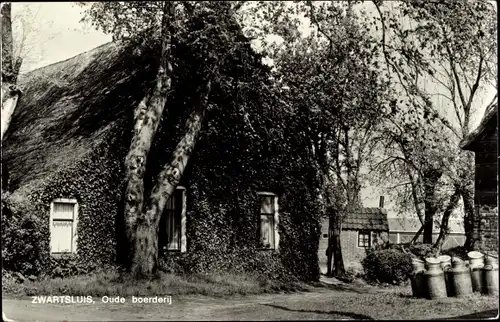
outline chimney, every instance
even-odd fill
[[[380,208],[384,208],[384,196],[380,196],[379,207]]]

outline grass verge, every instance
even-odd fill
[[[152,296],[160,294],[171,295],[192,295],[197,294],[216,297],[224,297],[236,295],[242,295],[285,292],[308,291],[309,285],[299,282],[285,282],[269,280],[257,275],[238,273],[217,273],[205,275],[199,274],[179,275],[160,272],[157,277],[151,280],[134,280],[127,275],[116,271],[107,271],[63,278],[46,278],[34,281],[27,280],[22,283],[7,275],[2,275],[3,294],[9,297],[17,297],[39,295],[64,295],[85,296],[89,295],[96,296],[112,295],[129,296]]]

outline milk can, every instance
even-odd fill
[[[483,266],[484,266],[484,255],[481,253],[477,251],[472,251],[467,254],[469,259],[470,267]]]
[[[472,281],[473,292],[484,292],[484,274],[483,270],[484,266],[484,256],[482,253],[475,251],[470,251],[468,255],[470,265],[471,283]]]
[[[442,255],[438,257],[438,259],[443,270],[444,274],[445,281],[447,294],[448,297],[454,296],[453,294],[453,290],[451,278],[451,257],[447,255]]]
[[[448,255],[442,255],[437,258],[440,262],[440,264],[443,270],[446,268],[444,267],[450,266],[451,268],[451,257]]]
[[[440,261],[436,258],[427,258],[426,263],[427,269],[424,274],[428,293],[427,295],[429,299],[433,299],[446,298],[447,296],[446,285],[444,277],[444,273],[441,267]]]
[[[422,298],[427,297],[426,292],[427,291],[424,278],[425,267],[425,263],[421,260],[413,257],[412,262],[413,270],[411,278],[411,284],[413,296],[418,298]]]
[[[498,268],[498,264],[497,260],[491,257],[486,257],[485,261],[484,272],[484,290],[486,294],[491,295],[497,295],[499,291],[499,283]]]
[[[459,297],[468,295],[473,293],[472,282],[471,280],[470,269],[467,267],[465,262],[458,258],[454,258],[452,261],[452,266],[451,273],[453,289],[455,296]]]

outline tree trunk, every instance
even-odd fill
[[[414,244],[418,239],[420,235],[421,235],[423,231],[425,226],[423,224],[420,229],[417,232],[410,242],[410,244]]]
[[[12,32],[11,9],[11,4],[9,3],[2,4],[1,13],[2,52],[1,63],[2,73],[1,78],[2,82],[1,89],[1,141],[8,128],[19,98],[20,92],[16,85],[19,72],[22,62],[20,58],[15,61],[13,54],[13,41]]]
[[[333,245],[333,237],[331,228],[333,227],[332,224],[332,219],[331,215],[328,215],[329,220],[328,231],[328,237],[327,256],[327,271],[326,275],[328,276],[332,276],[332,269],[333,251],[332,253]]]
[[[159,226],[152,223],[146,218],[141,218],[144,220],[137,220],[137,227],[135,235],[135,243],[134,260],[132,264],[132,274],[137,278],[150,277],[157,270],[158,262],[158,232]]]
[[[334,225],[332,229],[332,246],[334,270],[333,275],[339,277],[345,276],[345,271],[343,259],[342,255],[341,242],[341,225],[340,214],[335,214],[334,221],[333,219]]]
[[[2,54],[1,60],[2,66],[2,84],[5,83],[15,84],[19,70],[15,70],[13,47],[12,25],[11,16],[11,3],[6,3],[2,5],[1,12],[1,20]]]
[[[20,96],[21,92],[17,87],[17,80],[22,61],[21,57],[16,60],[13,55],[13,41],[12,32],[11,9],[11,3],[3,3],[0,10],[1,16],[1,46],[2,50],[1,55],[1,114],[0,137],[0,141],[3,141],[3,138],[9,126]],[[1,192],[8,191],[8,171],[1,160],[2,164],[1,177]]]
[[[434,216],[437,212],[433,201],[425,201],[425,218],[423,236],[423,243],[428,244],[432,244],[433,222]]]
[[[3,138],[9,126],[18,101],[20,96],[20,92],[14,84],[5,82],[2,82],[1,91],[2,100],[1,113],[1,134],[0,138],[3,142]]]
[[[137,234],[132,264],[132,274],[137,277],[148,277],[155,273],[157,267],[158,255],[158,229],[160,220],[166,203],[173,193],[183,174],[196,143],[204,117],[208,102],[208,98],[211,90],[211,82],[209,79],[198,91],[199,100],[186,123],[186,133],[174,150],[171,161],[164,167],[158,176],[157,182],[153,188],[145,211],[136,222],[137,226]],[[141,236],[141,233],[155,232],[153,241],[150,237]]]
[[[425,210],[423,243],[432,244],[433,222],[434,217],[438,209],[437,208],[435,192],[435,188],[438,181],[442,175],[442,171],[431,169],[424,172],[424,185],[425,201],[424,199]]]
[[[134,239],[136,232],[136,222],[143,210],[144,190],[144,176],[146,168],[146,161],[149,152],[167,101],[167,94],[171,87],[172,76],[171,51],[171,32],[169,24],[174,14],[174,6],[169,2],[165,2],[162,20],[162,42],[160,63],[156,78],[156,82],[150,93],[147,94],[139,104],[135,112],[135,121],[134,132],[129,151],[125,159],[125,194],[124,217],[126,235],[128,243],[127,247],[133,251]],[[128,262],[127,267],[132,263]]]
[[[434,246],[437,250],[437,257],[441,251],[442,247],[447,236],[449,232],[448,223],[449,223],[449,219],[452,213],[457,206],[460,198],[460,192],[457,187],[455,191],[451,197],[448,205],[444,212],[440,229],[439,235]]]
[[[420,204],[421,204],[417,191],[417,184],[418,184],[415,179],[415,177],[412,173],[410,168],[407,168],[406,170],[410,180],[411,187],[412,193],[412,197],[414,204],[415,210],[417,214],[417,216],[423,226],[424,223],[424,216],[421,209]],[[420,233],[417,234],[420,235]]]
[[[464,225],[465,235],[466,239],[464,244],[464,248],[468,250],[473,250],[475,246],[474,229],[475,212],[474,211],[474,193],[470,189],[464,188],[461,193],[464,204],[464,213],[465,211],[464,220]]]

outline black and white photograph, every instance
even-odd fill
[[[197,321],[356,320],[478,320],[499,319],[498,220],[497,2],[485,0],[339,0],[335,1],[191,1],[1,2],[1,256],[3,321]]]

